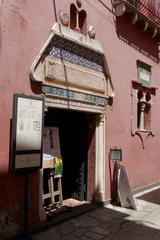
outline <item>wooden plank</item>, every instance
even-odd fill
[[[43,200],[51,197],[51,194],[49,193],[45,194],[43,194]]]
[[[131,189],[128,178],[127,173],[124,166],[121,166],[119,163],[118,168],[117,186],[118,194],[120,202],[122,207],[127,208],[137,209],[136,205]]]

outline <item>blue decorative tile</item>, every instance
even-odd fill
[[[62,38],[58,36],[54,36],[54,37],[45,51],[44,55],[49,55],[50,57],[54,57],[60,59],[62,59],[69,62],[73,64],[79,65],[99,72],[103,72],[103,68],[104,68],[103,64],[102,55],[94,51],[87,48],[81,46],[75,43],[68,40]]]
[[[46,94],[50,94],[56,97],[56,96],[67,99],[72,100],[82,100],[87,103],[96,105],[105,106],[107,103],[107,99],[103,97],[96,96],[89,94],[87,94],[80,92],[70,90],[59,88],[48,86],[42,86],[42,91]]]

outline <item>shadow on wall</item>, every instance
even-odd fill
[[[1,194],[0,207],[0,240],[5,239],[11,236],[19,233],[22,232],[23,228],[24,212],[24,176],[20,174],[15,174],[1,173],[0,171],[0,190]],[[29,228],[32,228],[36,226],[39,222],[39,207],[37,203],[38,203],[39,199],[39,172],[35,172],[30,175],[29,180],[28,198],[29,210],[28,214],[29,216]]]
[[[117,35],[119,39],[138,51],[142,54],[149,58],[153,60],[154,62],[159,63],[160,57],[159,59],[158,43],[145,32],[140,31],[136,25],[129,24],[128,21],[127,16],[125,16],[117,18],[115,23],[116,25],[116,29]]]
[[[111,203],[113,204],[117,203],[117,172],[118,170],[117,161],[114,161],[109,159],[109,167],[110,183],[110,189]]]
[[[30,82],[31,88],[34,94],[41,94],[42,92],[41,87],[42,89],[42,87],[41,83],[37,82],[33,82],[30,78]]]
[[[149,58],[153,60],[154,62],[159,63],[160,57],[159,59],[159,54],[158,43],[145,32],[143,32],[139,29],[137,25],[133,25],[128,23],[128,17],[124,16],[116,18],[115,14],[114,5],[114,0],[111,0],[111,2],[112,8],[110,8],[106,5],[104,0],[98,0],[98,1],[106,11],[112,14],[113,14],[113,22],[109,22],[111,23],[112,23],[114,22],[117,35],[119,39],[128,45],[132,48],[135,49],[142,54]],[[95,8],[93,4],[89,3],[88,3],[94,10],[98,11],[99,10]],[[103,15],[103,12],[99,12],[105,19],[107,18],[106,16],[108,15]],[[109,21],[111,19],[107,19]]]

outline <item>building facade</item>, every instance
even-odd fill
[[[1,20],[0,25],[0,64],[1,68],[0,75],[0,96],[1,102],[0,113],[1,117],[0,126],[1,131],[0,158],[0,188],[1,192],[0,209],[0,236],[12,235],[18,232],[22,227],[24,200],[24,175],[15,173],[10,171],[11,153],[11,142],[13,99],[15,93],[44,98],[44,128],[57,128],[59,132],[59,138],[63,167],[62,186],[64,199],[71,198],[92,202],[96,201],[105,204],[113,198],[114,187],[113,182],[115,161],[110,159],[111,150],[122,150],[122,164],[127,169],[130,185],[133,190],[142,189],[148,186],[159,185],[159,150],[160,132],[158,119],[160,111],[159,78],[160,74],[159,59],[160,22],[158,1],[150,1],[92,0],[76,1],[36,0],[32,1],[20,0],[0,1]],[[29,180],[29,216],[30,228],[44,219],[42,192],[43,192],[43,169],[30,173]]]

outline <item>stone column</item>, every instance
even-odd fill
[[[139,100],[140,104],[140,118],[139,121],[140,119],[139,124],[139,130],[144,130],[144,114],[146,103],[146,93],[143,93],[143,97]]]
[[[46,215],[45,211],[43,207],[44,203],[43,198],[43,168],[39,170],[39,217],[40,221],[45,221],[46,219]],[[45,113],[48,111],[48,107],[45,106],[44,111],[44,115],[45,117]],[[42,160],[43,162],[43,159]]]
[[[144,102],[140,102],[140,119],[139,130],[144,130],[144,112],[146,103]]]
[[[105,115],[103,114],[99,114],[98,116],[97,114],[96,125],[96,185],[95,200],[99,202],[104,202],[105,200]]]

